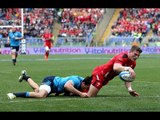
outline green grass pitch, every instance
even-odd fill
[[[0,111],[3,112],[23,111],[26,112],[43,112],[72,111],[88,111],[86,112],[98,111],[109,112],[107,111],[119,112],[131,111],[135,112],[140,111],[160,111],[160,55],[143,55],[143,53],[137,61],[137,66],[135,69],[136,74],[136,78],[132,85],[133,89],[134,89],[142,96],[136,97],[130,96],[124,86],[124,82],[117,77],[113,80],[106,86],[103,87],[98,94],[97,97],[91,98],[70,97],[58,96],[51,95],[50,97],[38,99],[36,98],[17,98],[12,100],[8,100],[6,94],[9,92],[16,92],[33,91],[26,82],[19,83],[18,80],[21,70],[25,69],[28,73],[36,82],[40,84],[42,80],[45,76],[51,75],[62,76],[75,75],[79,75],[84,77],[91,74],[92,71],[95,66],[103,64],[109,60],[113,55],[49,55],[49,61],[44,61],[43,55],[19,55],[17,65],[13,67],[11,60],[11,55],[0,55]]]

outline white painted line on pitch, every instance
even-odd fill
[[[52,98],[54,99],[50,100],[52,99],[42,98],[35,98],[34,101],[32,97],[32,101],[30,98],[21,98],[21,100],[15,100],[19,98],[16,98],[11,100],[8,99],[8,102],[0,102],[1,103],[6,103],[10,102],[8,103],[22,102],[45,102],[47,100],[48,101],[64,101],[77,100],[77,98],[71,98],[67,99],[69,98],[62,99],[58,98],[60,99],[55,98],[57,99]],[[22,100],[23,99],[25,100]]]
[[[49,58],[48,61],[53,61],[51,60],[55,61],[59,60],[57,61],[61,60],[63,61],[63,60],[67,61],[65,60],[96,60],[94,59],[100,60],[98,59],[103,60],[107,60],[113,58],[111,57],[106,57],[102,56],[104,57],[90,57],[76,58],[71,58],[73,57],[69,58]],[[27,59],[29,58],[24,59],[20,59],[19,57],[18,61],[46,61],[42,58],[37,58],[33,59],[35,58]],[[160,58],[160,56],[141,56],[141,58]],[[12,60],[10,59],[1,59],[0,61],[3,62],[7,62]]]
[[[102,59],[100,60],[105,59],[112,59],[110,58],[49,58],[48,61],[53,61],[51,60],[56,61],[58,61],[63,60],[61,61],[66,60],[64,61],[69,60],[92,60],[99,59],[97,60]],[[18,59],[18,61],[46,61],[44,59],[40,59],[36,58],[37,59]],[[3,62],[7,62],[12,60],[9,59],[1,59],[0,61]]]
[[[5,73],[9,74],[7,73],[12,73],[12,71],[0,71],[0,74],[5,74],[3,73],[7,74]]]
[[[125,99],[123,98],[131,98],[131,96],[107,96],[103,97],[98,97],[84,98],[77,98],[79,97],[73,98],[66,98],[62,99],[58,98],[54,99],[56,98],[50,99],[44,98],[40,99],[42,98],[38,99],[40,98],[35,98],[35,99],[34,101],[32,97],[32,101],[30,98],[23,98],[25,99],[26,100],[22,100],[23,99],[22,97],[21,100],[19,100],[15,100],[19,98],[12,99],[14,100],[10,100],[3,102],[5,101],[1,101],[0,103],[18,103],[22,102],[20,103],[25,102],[45,102],[46,100],[49,101],[66,101],[77,100],[92,99],[100,99],[104,98],[102,99],[106,98],[104,99],[110,98],[114,98],[112,99],[119,98],[117,99],[121,98]],[[158,95],[154,96],[144,96],[134,97],[137,98],[160,98],[160,96]]]

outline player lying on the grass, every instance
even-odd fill
[[[7,95],[8,99],[13,99],[17,97],[32,98],[44,98],[48,96],[52,93],[55,93],[55,95],[60,95],[58,94],[64,93],[64,95],[77,95],[81,97],[87,97],[87,93],[84,91],[87,91],[89,88],[91,82],[91,78],[89,77],[84,78],[80,76],[75,75],[75,76],[60,77],[58,76],[48,76],[44,78],[40,86],[36,83],[34,82],[30,76],[28,76],[26,71],[24,70],[22,70],[21,75],[19,78],[19,82],[22,82],[24,79],[29,84],[34,91],[35,92],[24,92],[8,93]]]
[[[102,86],[107,85],[110,80],[111,80],[116,76],[122,71],[129,71],[131,75],[132,78],[135,78],[136,75],[134,69],[136,65],[136,61],[139,57],[142,52],[142,49],[140,47],[136,46],[132,46],[129,52],[123,52],[119,54],[114,56],[113,58],[103,65],[99,66],[96,67],[93,71],[91,77],[92,75],[92,79],[91,84],[89,88],[88,93],[87,92],[88,97],[93,97],[97,95],[99,91],[102,87]],[[139,96],[139,93],[132,89],[131,82],[125,82],[125,85],[128,90],[129,94],[133,96]]]

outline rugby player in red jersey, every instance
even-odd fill
[[[95,97],[98,93],[102,86],[107,85],[110,80],[111,80],[116,76],[122,71],[128,71],[130,72],[132,77],[135,78],[136,74],[135,75],[134,69],[136,65],[136,61],[139,57],[142,52],[141,48],[137,46],[132,46],[129,52],[123,52],[117,55],[116,55],[110,60],[106,63],[102,65],[95,67],[92,73],[92,81],[89,89],[87,94],[89,98],[90,97]],[[125,82],[125,85],[127,89],[130,94],[130,95],[135,96],[139,96],[140,94],[136,92],[136,91],[132,89],[131,82]]]
[[[45,55],[44,56],[45,60],[48,60],[50,50],[53,45],[53,39],[52,41],[53,35],[53,34],[49,32],[49,31],[47,28],[42,36],[42,38],[44,42],[45,51]]]

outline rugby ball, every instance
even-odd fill
[[[123,81],[128,82],[132,82],[134,79],[131,75],[129,71],[123,71],[119,73],[119,78]]]

